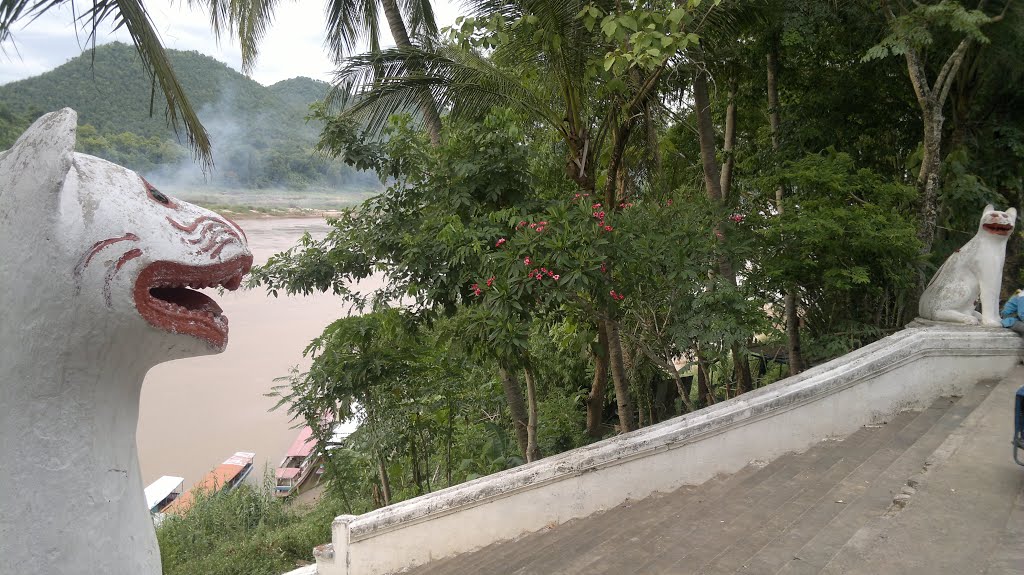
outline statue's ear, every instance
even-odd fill
[[[77,113],[69,107],[40,117],[25,131],[10,150],[0,155],[0,221],[13,224],[22,223],[30,225],[44,221],[48,217],[56,214],[63,182],[71,166],[76,138]]]
[[[1016,208],[1010,207],[1012,208],[1007,209],[1005,213],[1013,220],[1015,221],[1017,216],[1017,212]]]
[[[993,204],[990,203],[985,206],[983,210],[983,215],[993,211],[995,211],[994,208]]]

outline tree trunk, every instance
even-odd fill
[[[377,455],[378,470],[381,487],[381,493],[383,500],[384,506],[390,505],[392,495],[389,475],[387,471],[385,458],[384,458],[382,453],[378,450]]]
[[[667,363],[670,368],[670,372],[673,380],[676,386],[682,402],[688,412],[695,411],[695,407],[690,397],[691,387],[692,383],[689,385],[685,385],[681,376],[678,370],[668,354],[666,353]]]
[[[527,384],[528,418],[527,429],[527,441],[526,458],[527,462],[538,461],[541,457],[539,446],[537,442],[537,410],[536,385],[531,367],[527,367],[524,371]]]
[[[597,321],[598,339],[598,349],[594,356],[594,377],[590,391],[587,398],[587,435],[593,438],[600,438],[603,434],[601,428],[604,403],[608,373],[608,341],[606,329],[603,321]]]
[[[396,0],[381,0],[381,5],[396,45],[400,49],[409,49],[414,48],[409,37]],[[426,91],[420,101],[420,110],[432,144],[435,148],[440,144],[441,122],[433,95]]]
[[[608,319],[606,325],[609,348],[609,361],[617,402],[620,431],[624,433],[635,430],[634,410],[629,389],[629,384],[625,370],[618,324],[614,320]]]
[[[517,377],[514,373],[502,367],[499,371],[514,427],[518,444],[523,457],[528,459],[529,447],[529,437],[528,433],[529,415],[523,396],[521,387]]]
[[[736,125],[736,104],[735,100],[736,90],[736,81],[734,78],[730,84],[728,96],[728,103],[726,111],[724,140],[723,145],[723,149],[725,160],[721,171],[720,182],[721,191],[723,199],[726,200],[731,197],[731,193],[732,173],[735,159],[734,152]]]
[[[972,38],[966,36],[943,63],[933,84],[929,85],[926,66],[916,48],[908,48],[904,53],[910,80],[922,114],[923,126],[923,150],[922,165],[916,182],[920,201],[918,237],[922,244],[921,254],[930,254],[934,240],[939,208],[938,204],[941,181],[941,144],[944,119],[943,109],[953,82],[959,71]],[[888,5],[883,2],[883,8],[887,19],[892,26],[896,20]],[[919,277],[919,292],[923,291],[926,282],[923,272]],[[978,2],[977,10],[984,10],[985,0]],[[1002,19],[1001,15],[990,21]]]
[[[706,71],[702,69],[695,72],[693,81],[694,103],[696,110],[700,151],[707,193],[709,198],[720,205],[724,205],[726,199],[723,194],[719,170],[715,154],[715,138],[708,92]],[[737,344],[731,348],[737,369],[737,384],[740,391],[750,390],[751,385],[751,377],[745,354]],[[719,274],[734,286],[738,286],[735,272],[727,256],[723,253],[719,258]],[[727,240],[726,231],[720,221],[714,231],[720,245],[724,246]]]
[[[715,404],[715,399],[709,381],[709,375],[707,369],[707,363],[704,359],[703,354],[700,349],[700,343],[696,351],[698,368],[697,370],[698,390],[698,395],[702,404],[705,406]]]
[[[941,150],[942,132],[944,120],[941,107],[935,106],[923,111],[924,130],[923,135],[923,150],[922,163],[917,182],[918,195],[920,203],[918,239],[922,242],[922,254],[930,253],[934,240],[939,208],[938,200],[941,183]]]
[[[801,347],[799,325],[798,304],[795,286],[787,286],[784,297],[784,317],[790,375],[795,375],[803,371],[804,367]],[[777,46],[773,45],[767,55],[767,87],[772,149],[778,159],[781,148],[779,134],[781,125],[780,116],[780,105],[777,86]],[[784,212],[784,188],[781,183],[776,190],[776,208],[780,217]]]

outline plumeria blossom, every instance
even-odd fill
[[[524,261],[524,265],[530,265],[531,261],[529,257],[525,257],[523,261]]]

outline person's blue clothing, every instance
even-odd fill
[[[1021,305],[1024,292],[1018,291],[1006,302],[1001,312],[1002,322],[1002,326],[1006,328],[1010,328],[1018,321],[1023,319],[1020,314],[1024,309]]]

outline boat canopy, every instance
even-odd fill
[[[206,475],[189,490],[179,497],[167,507],[165,511],[182,514],[190,507],[195,493],[200,492],[214,493],[224,489],[231,489],[245,478],[251,469],[252,464],[256,454],[252,452],[237,452]]]
[[[304,458],[309,456],[313,451],[316,446],[316,441],[313,437],[313,430],[308,426],[304,426],[286,453],[286,457],[293,457]]]
[[[288,467],[290,468],[277,468],[275,471],[275,478],[280,479],[289,480],[294,478],[299,475],[301,470],[298,468]]]
[[[152,509],[166,498],[172,493],[178,490],[183,484],[185,478],[172,476],[162,476],[144,489],[147,504],[147,508]]]

